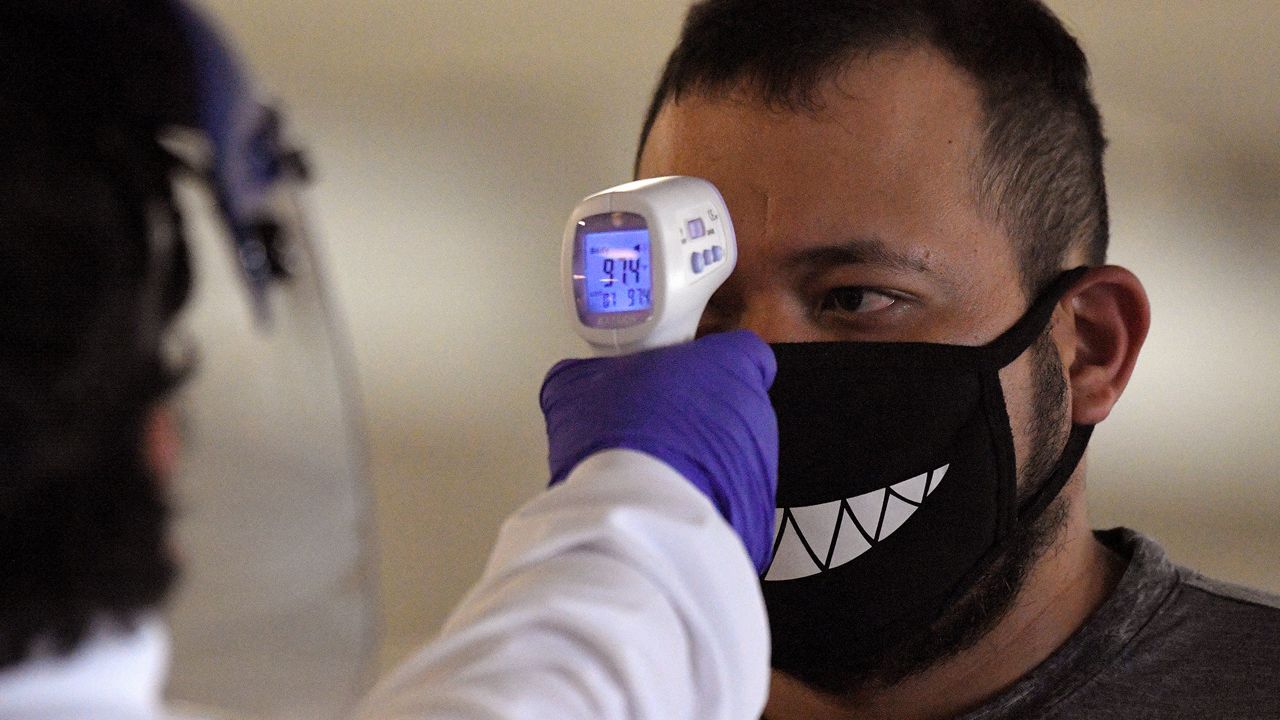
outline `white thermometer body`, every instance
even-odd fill
[[[575,207],[565,230],[562,253],[565,304],[576,331],[600,355],[619,355],[692,340],[707,301],[734,269],[737,252],[732,222],[720,193],[710,182],[694,177],[670,176],[626,183],[586,197]]]

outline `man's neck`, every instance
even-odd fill
[[[871,688],[850,697],[836,697],[817,692],[791,677],[775,672],[765,716],[770,720],[850,719],[939,720],[951,717],[982,704],[1031,671],[1064,643],[1108,597],[1123,571],[1123,561],[1094,538],[1088,525],[1083,497],[1069,497],[1069,518],[1053,544],[1032,568],[1012,608],[991,631],[970,648],[892,686]],[[1081,483],[1072,483],[1071,494],[1082,493]]]

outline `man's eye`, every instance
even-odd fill
[[[821,304],[820,310],[824,312],[833,311],[847,313],[869,313],[890,307],[897,301],[894,297],[867,288],[852,286],[831,289],[824,297]]]

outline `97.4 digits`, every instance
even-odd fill
[[[631,308],[648,308],[651,304],[651,287],[648,281],[648,265],[642,265],[641,256],[642,250],[641,246],[635,246],[636,258],[622,258],[606,257],[602,258],[599,280],[603,290],[599,295],[599,307],[604,310]]]
[[[652,307],[651,289],[653,280],[652,275],[649,232],[644,229],[623,229],[600,232],[588,232],[582,237],[584,261],[586,311],[596,313],[624,313],[649,311]]]
[[[653,287],[649,280],[649,264],[644,260],[648,254],[646,247],[637,245],[628,252],[612,249],[599,255],[600,271],[596,276],[601,290],[596,294],[594,304],[600,310],[634,310],[647,309],[653,304],[652,295]]]

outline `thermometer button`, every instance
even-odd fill
[[[699,252],[694,252],[691,256],[691,263],[692,271],[696,274],[701,273],[704,265],[703,258],[703,254]]]
[[[702,251],[704,265],[708,266],[715,262],[715,258],[712,250],[709,248]]]
[[[718,262],[723,259],[723,250],[721,246],[715,246],[711,248],[713,255],[713,261]]]

